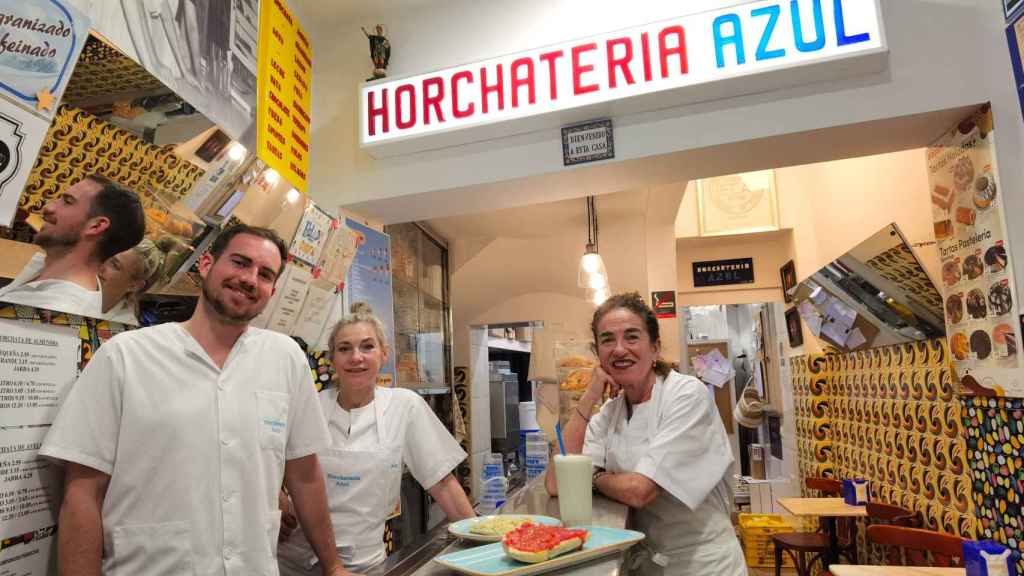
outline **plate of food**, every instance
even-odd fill
[[[956,332],[950,340],[950,350],[956,360],[962,361],[967,359],[970,352],[968,340],[965,334],[961,332]]]
[[[563,568],[603,556],[625,550],[644,539],[644,534],[636,531],[597,526],[586,526],[575,528],[565,528],[532,524],[526,524],[506,534],[502,541],[435,557],[434,562],[454,571],[473,576],[524,576],[543,573]]]
[[[961,293],[957,293],[949,296],[946,301],[946,311],[948,320],[952,324],[956,324],[962,321],[964,312],[963,305],[963,298]]]
[[[980,210],[984,210],[990,207],[996,198],[997,190],[995,180],[992,174],[986,173],[978,178],[974,184],[973,204]]]
[[[1013,306],[1011,291],[1008,280],[1005,279],[994,284],[990,287],[988,299],[991,312],[993,316],[1001,316],[1007,314],[1012,310]]]
[[[959,282],[962,275],[961,263],[958,257],[957,258],[944,262],[942,268],[942,275],[943,281],[946,286],[952,286]]]
[[[970,280],[980,277],[984,272],[984,267],[980,255],[968,255],[963,262],[963,276]]]
[[[988,314],[985,296],[980,289],[974,288],[968,294],[966,300],[966,309],[969,316],[973,319],[984,319]]]
[[[469,518],[449,524],[448,529],[451,534],[463,539],[478,542],[500,542],[505,534],[527,523],[550,526],[561,526],[560,520],[552,517],[540,515],[512,514],[503,514]]]
[[[1007,262],[1007,254],[1005,248],[1002,244],[997,244],[987,249],[984,256],[985,263],[989,266],[990,272],[995,273],[1001,272],[1006,268]]]

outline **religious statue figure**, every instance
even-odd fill
[[[379,24],[375,27],[375,34],[368,33],[364,27],[362,30],[369,40],[370,53],[374,66],[373,76],[367,80],[376,80],[386,77],[386,70],[390,57],[391,48],[388,40],[384,35],[384,27]]]

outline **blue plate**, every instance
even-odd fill
[[[434,561],[452,570],[473,576],[522,576],[537,574],[583,562],[602,556],[624,550],[644,539],[644,534],[634,531],[598,526],[582,526],[591,534],[582,548],[574,552],[562,555],[550,560],[534,564],[522,563],[511,558],[506,555],[500,542],[439,556]]]
[[[561,525],[560,520],[552,517],[540,515],[520,514],[503,514],[496,516],[486,516],[470,518],[465,519],[449,524],[448,530],[452,534],[462,539],[480,542],[500,542],[504,534],[492,535],[478,534],[470,531],[474,525],[489,519],[498,518],[528,521],[538,524],[557,526]]]

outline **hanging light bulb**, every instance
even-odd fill
[[[266,181],[269,185],[274,186],[278,183],[280,179],[280,174],[271,167],[264,172],[263,176]]]
[[[599,306],[604,303],[605,299],[606,301],[610,295],[610,294],[606,286],[605,288],[594,290],[591,296],[591,301],[595,306]]]
[[[246,148],[238,142],[233,142],[230,146],[228,150],[228,155],[231,160],[237,162],[241,161],[245,156],[247,152]]]
[[[584,254],[581,261],[581,266],[585,272],[591,275],[596,273],[603,268],[603,262],[601,256],[595,252],[589,252]]]
[[[588,299],[595,301],[598,294],[604,294],[599,299],[603,302],[608,296],[608,275],[602,258],[598,251],[598,227],[595,200],[593,196],[586,198],[588,236],[585,250],[580,262],[578,277],[578,285],[588,291]]]
[[[604,274],[597,272],[599,273],[591,273],[588,282],[588,286],[595,291],[604,289],[608,286],[608,282],[607,278]]]
[[[293,204],[298,201],[301,195],[298,190],[294,188],[290,188],[286,195],[286,199],[288,203]]]

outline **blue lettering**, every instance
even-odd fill
[[[795,43],[797,49],[801,52],[811,52],[821,50],[825,45],[826,40],[825,36],[821,4],[821,0],[812,0],[813,11],[815,30],[815,40],[810,42],[806,42],[803,36],[802,25],[798,0],[791,0],[791,12]]]
[[[834,0],[835,23],[837,32],[838,45],[843,46],[870,41],[870,33],[862,33],[849,36],[846,33],[843,8],[843,0]]]
[[[745,64],[745,57],[740,18],[735,14],[726,14],[715,18],[713,25],[713,30],[717,63],[717,67],[721,68],[725,67],[724,56],[724,47],[729,44],[734,45],[736,54],[737,64]],[[727,23],[732,23],[732,34],[728,36],[722,35],[722,26]]]
[[[771,5],[751,11],[751,16],[756,18],[762,16],[767,15],[769,19],[766,25],[756,52],[755,59],[758,61],[784,57],[786,53],[784,49],[769,50],[768,47],[782,9],[777,5]]]

